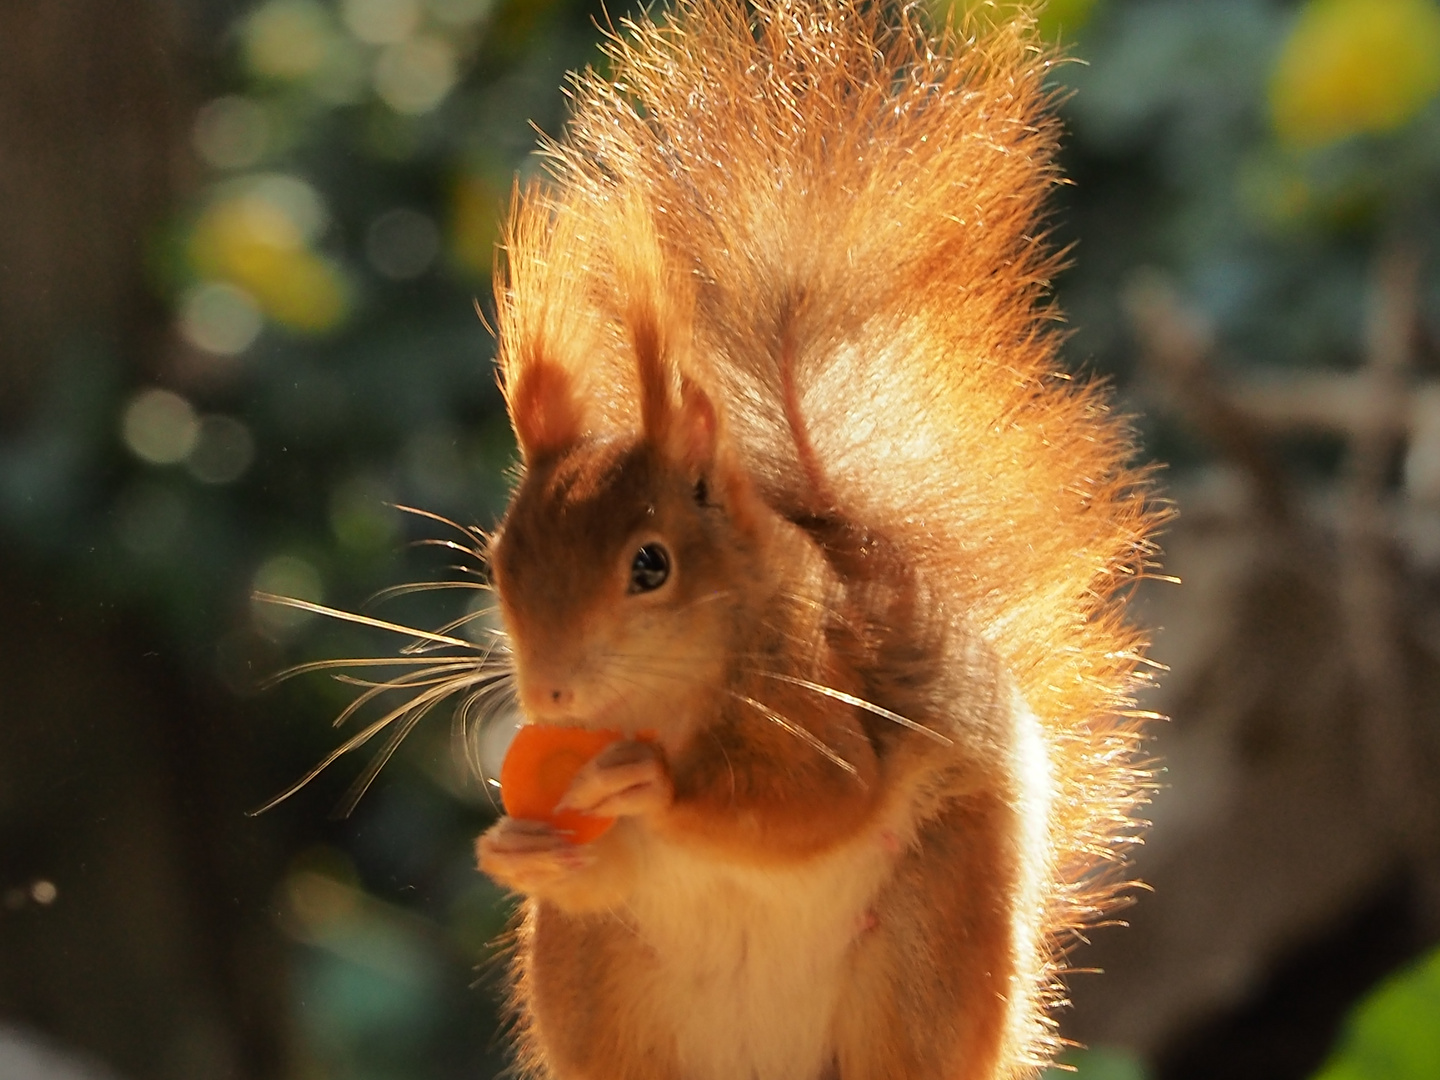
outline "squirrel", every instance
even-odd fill
[[[629,20],[607,37],[608,72],[575,74],[567,134],[545,144],[553,179],[518,189],[497,274],[498,369],[522,459],[519,483],[487,553],[525,721],[623,732],[575,776],[562,805],[617,820],[598,840],[573,844],[549,823],[503,817],[476,841],[480,869],[525,897],[512,968],[521,1073],[558,1080],[966,1080],[1029,1076],[1054,1056],[1064,954],[1080,930],[1115,902],[1118,863],[1146,782],[1137,760],[1143,718],[1130,707],[1145,640],[1122,617],[1125,589],[1149,568],[1158,513],[1125,421],[1111,414],[1104,388],[1065,375],[1048,283],[1061,264],[1043,229],[1059,131],[1045,81],[1054,61],[1024,11],[985,27],[923,24],[915,6],[856,0],[678,0],[667,15]]]

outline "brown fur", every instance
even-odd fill
[[[516,964],[526,1067],[565,1080],[694,1080],[735,1061],[762,1080],[1016,1077],[1048,1059],[1055,1042],[1045,1011],[1067,935],[1110,903],[1113,865],[1142,785],[1132,763],[1139,723],[1125,708],[1142,642],[1121,620],[1117,591],[1144,571],[1154,516],[1127,461],[1128,435],[1097,392],[1062,375],[1044,292],[1056,262],[1038,234],[1057,133],[1042,83],[1050,60],[1022,19],[970,39],[949,28],[932,41],[906,11],[855,0],[680,0],[666,22],[637,21],[610,41],[611,76],[579,75],[567,140],[549,147],[558,182],[525,193],[512,221],[500,300],[501,370],[527,470],[493,550],[497,586],[515,650],[521,702],[532,718],[658,731],[658,741],[604,765],[646,795],[587,851],[523,849],[482,838],[482,867],[533,896]],[[796,964],[817,963],[816,1004],[748,950],[787,917],[815,927],[796,937]],[[685,979],[727,979],[773,1009],[697,989],[730,1041],[709,1046],[672,1002]],[[653,595],[626,591],[631,557],[651,539],[673,552],[673,577]],[[691,904],[698,936],[716,921],[713,962],[673,937]],[[793,1063],[770,1014],[790,1008],[807,1055]]]

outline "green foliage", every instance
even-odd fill
[[[1146,1080],[1147,1074],[1143,1064],[1131,1054],[1117,1048],[1097,1047],[1068,1052],[1061,1059],[1062,1067],[1054,1067],[1042,1073],[1042,1080],[1122,1080]]]
[[[1335,1052],[1314,1080],[1429,1080],[1440,1075],[1440,949],[1384,982],[1361,1002],[1351,1014]]]

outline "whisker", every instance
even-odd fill
[[[346,685],[384,690],[434,684],[453,677],[453,672],[463,670],[473,670],[476,666],[468,662],[452,664],[442,664],[409,673],[391,680],[381,682],[343,674],[331,676],[334,680]]]
[[[858,771],[855,766],[841,756],[811,732],[787,719],[769,707],[753,698],[734,691],[726,691],[729,695],[754,708],[767,718],[820,753],[829,760],[858,779]]]
[[[348,818],[361,798],[404,740],[419,722],[441,699],[436,699],[413,711],[403,718],[382,747],[353,782],[329,816],[333,821]]]
[[[479,556],[476,549],[453,541],[439,538],[423,538],[408,542],[410,547],[434,546],[449,549],[470,556]]]
[[[491,591],[491,587],[487,584],[479,582],[440,581],[442,582],[415,582],[392,586],[377,591],[364,601],[364,606],[381,603],[402,596],[418,593],[454,589],[462,589],[474,591]]]
[[[355,667],[436,664],[436,657],[427,656],[423,657],[376,657],[331,659],[307,662],[295,665],[265,679],[258,684],[260,689],[268,689],[298,675],[319,671]],[[476,663],[467,658],[466,663]]]
[[[387,714],[347,740],[328,754],[308,772],[284,791],[255,810],[249,812],[247,816],[258,816],[284,801],[307,785],[343,755],[362,746],[397,718],[413,706],[414,702],[410,702]],[[430,689],[422,697],[436,693]]]
[[[455,672],[468,670],[469,664],[456,667],[440,667],[426,668],[422,671],[414,671],[386,683],[371,683],[370,688],[341,710],[340,715],[330,722],[330,727],[344,727],[344,723],[377,697],[389,690],[410,690],[414,688],[440,684],[447,680],[454,680],[456,674],[446,674],[439,678],[427,678],[437,671]],[[336,675],[337,680],[362,686],[361,680],[355,680],[347,675]]]
[[[448,527],[460,533],[468,539],[484,543],[485,537],[483,531],[473,526],[463,526],[452,520],[434,512],[402,504],[387,504],[401,512],[428,519]]]
[[[753,669],[750,673],[789,683],[867,711],[931,738],[945,746],[953,745],[952,739],[926,726],[874,703],[828,686],[778,672]]]
[[[457,707],[455,713],[456,735],[460,739],[465,760],[475,775],[481,779],[482,787],[493,809],[500,809],[495,803],[490,777],[486,773],[483,759],[479,751],[478,739],[473,734],[481,729],[509,703],[513,701],[513,685],[509,680],[483,687],[466,696]]]
[[[497,610],[493,605],[463,615],[436,629],[434,633],[446,635],[472,622],[492,615]],[[445,646],[418,640],[402,647],[400,653],[410,655],[434,651]],[[494,648],[496,643],[493,641],[484,647],[486,657]],[[491,629],[492,636],[502,632]]]
[[[475,643],[460,639],[361,615],[298,599],[256,590],[252,595],[255,600],[289,607],[341,620],[438,642],[473,651],[477,650]]]
[[[483,562],[479,568],[457,564],[448,564],[446,569],[456,573],[480,576],[487,587],[494,588],[490,584],[488,577],[488,564]]]
[[[258,816],[284,801],[307,785],[343,755],[364,745],[393,722],[412,710],[421,708],[425,710],[447,697],[475,683],[469,677],[457,676],[420,693],[407,702],[381,717],[334,749],[306,774],[285,790],[255,810],[249,812],[247,816]],[[504,675],[491,675],[484,678],[497,679],[509,677]]]
[[[435,686],[455,678],[452,674],[443,678],[397,684],[377,684],[366,690],[347,705],[332,721],[332,727],[339,728],[371,701],[389,691],[396,690],[417,690],[427,686]]]
[[[694,599],[676,610],[675,614],[682,613],[700,605],[728,598],[734,595],[733,590],[717,590]]]
[[[779,596],[822,613],[838,621],[848,629],[854,629],[854,624],[846,615],[831,605],[821,600],[794,591],[781,589],[777,592]]]

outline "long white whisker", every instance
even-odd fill
[[[778,596],[815,610],[836,620],[848,628],[853,628],[853,622],[837,609],[823,601],[789,590],[779,590]]]
[[[282,802],[303,788],[343,755],[362,746],[415,704],[411,702],[387,714],[347,740],[324,757],[319,763],[292,785],[254,811],[249,812],[249,816],[258,816]],[[432,689],[423,696],[436,693]]]
[[[382,747],[353,782],[329,816],[333,819],[347,819],[355,806],[404,740],[419,722],[442,698],[437,698],[416,709],[404,717]]]
[[[423,706],[428,707],[474,683],[468,678],[459,676],[422,692],[412,699],[381,717],[334,749],[306,774],[285,790],[255,810],[249,812],[248,816],[258,816],[287,799],[307,785],[343,755],[364,745],[398,718],[412,710]],[[489,678],[503,678],[496,675]]]
[[[781,673],[756,669],[749,673],[795,685],[853,706],[894,722],[901,726],[925,735],[945,746],[953,745],[952,739],[926,726],[874,703],[828,686]]]
[[[433,546],[445,548],[459,552],[463,554],[474,556],[476,552],[474,548],[463,545],[452,540],[437,538],[423,538],[410,542],[410,546]]]
[[[810,731],[790,721],[769,707],[755,699],[734,691],[726,691],[734,698],[754,708],[767,718],[820,753],[833,763],[859,779],[858,771],[854,765],[842,757]]]
[[[513,686],[510,680],[494,682],[473,692],[465,697],[455,710],[456,734],[460,741],[465,759],[474,773],[482,782],[482,787],[493,808],[498,810],[479,750],[478,741],[471,733],[484,727],[485,723],[500,712],[508,700],[513,699]]]
[[[442,664],[412,672],[382,683],[372,683],[371,687],[347,705],[332,721],[332,726],[336,728],[343,726],[350,717],[354,715],[370,701],[387,691],[397,689],[409,689],[421,686],[435,685],[450,678],[456,678],[455,673],[439,679],[429,678],[439,672],[461,673],[466,672],[477,673],[478,669],[471,664],[460,662],[452,664]],[[348,676],[334,676],[339,681],[356,681]]]
[[[307,662],[295,665],[265,679],[259,685],[261,689],[268,689],[281,682],[302,674],[318,671],[356,667],[435,664],[438,659],[432,656],[423,657],[378,657],[334,659]],[[477,662],[466,659],[467,664]]]
[[[438,665],[382,682],[339,673],[331,677],[336,681],[346,685],[366,688],[387,689],[395,689],[434,684],[453,677],[451,674],[436,674],[438,673],[472,669],[474,665],[467,663],[455,665]]]
[[[444,525],[460,533],[468,539],[483,543],[485,539],[483,532],[475,527],[462,526],[452,520],[433,512],[403,504],[393,504],[387,504],[401,512],[428,519]]]
[[[449,635],[454,631],[475,621],[492,615],[496,609],[493,605],[470,612],[443,625],[432,632],[443,635]],[[434,651],[445,646],[423,641],[415,641],[401,648],[400,652],[405,655],[411,655]],[[484,646],[476,645],[484,648],[486,657],[495,646],[494,641]]]
[[[436,582],[413,582],[384,588],[371,595],[365,602],[365,606],[381,603],[399,597],[418,593],[453,589],[461,589],[475,591],[492,591],[492,587],[482,582],[454,581],[440,581]]]
[[[438,642],[473,651],[479,651],[475,643],[462,639],[434,633],[329,607],[298,599],[260,591],[251,594],[256,601],[274,604],[389,631]]]
[[[683,613],[703,604],[710,603],[729,598],[733,595],[733,590],[719,590],[698,597],[676,610],[675,614]]]

